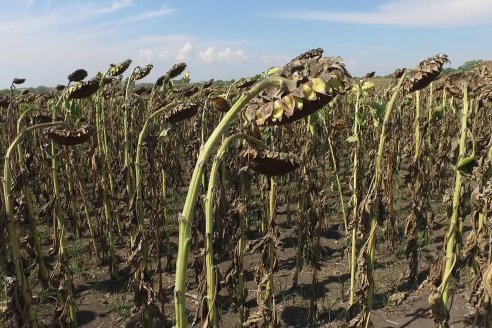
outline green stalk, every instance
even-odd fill
[[[341,189],[340,178],[339,180],[338,170],[334,153],[332,145],[332,141],[330,137],[328,137],[328,143],[333,164],[333,169],[335,176],[335,177],[337,184],[337,188],[339,196],[340,204],[342,211],[344,226],[346,235],[348,235],[348,227],[347,218],[344,201],[343,198],[343,194]]]
[[[52,160],[52,175],[53,189],[55,200],[55,215],[58,228],[58,236],[54,237],[58,239],[59,244],[58,253],[60,264],[62,266],[66,266],[66,260],[67,258],[65,248],[65,221],[61,212],[60,201],[60,194],[58,178],[58,162],[56,158],[57,149],[55,144],[52,140],[51,144]],[[67,268],[63,268],[63,278],[64,288],[67,293],[68,317],[70,322],[69,323],[71,327],[77,327],[76,307],[73,298],[73,289],[72,278]]]
[[[238,323],[241,328],[244,322],[244,316],[245,286],[244,265],[243,267],[245,244],[245,233],[246,225],[244,212],[240,211],[239,216],[239,221],[240,235],[238,243],[238,268],[239,272],[238,279],[238,297],[237,301],[238,307]],[[246,206],[246,186],[244,180],[244,172],[241,172],[239,176],[240,190],[239,189],[241,202]]]
[[[273,307],[273,299],[274,285],[273,276],[275,256],[275,247],[273,238],[270,238],[268,248],[268,271],[269,277],[266,285],[265,296],[265,303],[267,304],[269,316],[273,317],[273,311],[276,311]],[[276,218],[276,188],[277,184],[274,177],[270,177],[269,209],[268,231],[274,223]],[[265,324],[269,325],[269,321]]]
[[[94,249],[94,253],[98,259],[102,259],[101,258],[97,245],[96,238],[93,226],[92,220],[87,203],[88,203],[87,198],[87,193],[88,195],[87,189],[82,179],[77,165],[73,165],[72,168],[74,171],[76,182],[78,184],[83,201],[84,213],[87,223],[88,228],[91,236],[91,241]]]
[[[246,104],[260,93],[264,89],[270,86],[287,84],[292,85],[293,82],[280,77],[271,77],[258,83],[249,91],[243,94],[225,115],[207,140],[199,154],[193,173],[182,213],[179,218],[179,233],[178,254],[176,264],[176,274],[174,295],[175,299],[176,325],[177,328],[183,328],[188,326],[188,320],[185,300],[186,280],[186,271],[189,253],[190,242],[191,238],[190,235],[193,216],[201,184],[201,177],[203,173],[203,167],[208,159],[214,147],[219,141],[221,137]]]
[[[146,133],[151,123],[155,118],[169,109],[170,105],[168,105],[152,113],[146,120],[139,134],[139,136],[136,150],[135,165],[135,181],[136,193],[137,209],[138,227],[143,239],[142,240],[142,254],[143,258],[142,267],[146,272],[149,263],[148,258],[148,252],[147,239],[145,236],[145,228],[144,209],[143,198],[141,170],[141,164],[143,149],[143,144]]]
[[[111,170],[111,162],[110,153],[108,147],[107,135],[106,122],[106,113],[104,105],[103,99],[98,99],[101,107],[101,113],[100,111],[101,119],[102,135],[103,147],[104,161],[107,166],[106,169],[106,177],[109,184],[109,190],[112,196],[116,194],[114,184],[113,174]],[[120,217],[118,212],[112,212],[111,215],[114,216],[114,220],[116,223],[117,230],[120,241],[123,238],[122,233],[122,227]],[[110,211],[112,209],[109,207]]]
[[[145,277],[147,275],[149,267],[149,250],[145,226],[144,209],[141,170],[141,164],[143,149],[143,144],[146,133],[152,121],[161,114],[166,112],[172,104],[171,104],[152,113],[145,121],[144,125],[140,131],[136,150],[135,165],[135,185],[136,189],[137,211],[138,227],[142,240],[141,259],[140,266]],[[148,306],[144,305],[143,316],[143,323],[144,327],[154,327],[153,319],[153,315],[151,310]]]
[[[406,70],[401,77],[387,106],[381,129],[378,150],[376,158],[375,171],[375,181],[376,203],[374,206],[375,212],[371,219],[371,232],[368,238],[369,262],[367,268],[367,274],[369,286],[367,292],[365,314],[366,325],[370,323],[370,314],[373,305],[374,287],[374,276],[373,276],[375,260],[376,231],[380,213],[379,212],[379,196],[378,196],[382,181],[382,166],[383,154],[387,130],[393,109],[395,104],[401,87],[408,74],[408,70]]]
[[[206,243],[205,250],[205,257],[207,284],[208,320],[209,327],[217,327],[217,318],[218,318],[215,300],[217,289],[216,285],[217,269],[213,262],[214,257],[213,242],[213,233],[214,217],[213,212],[214,196],[214,192],[217,182],[218,172],[221,167],[225,153],[231,143],[239,139],[245,139],[258,145],[264,147],[264,144],[255,138],[242,134],[238,134],[225,138],[217,152],[212,165],[205,201],[205,239]],[[239,247],[245,247],[243,245]]]
[[[356,234],[357,230],[356,223],[355,221],[352,228],[351,247],[350,272],[351,279],[350,282],[350,288],[349,305],[353,305],[355,298],[355,282],[356,260],[356,251],[357,243]],[[358,179],[359,163],[358,156],[360,147],[360,143],[358,139],[357,139],[354,152],[353,165],[353,177],[352,181],[353,191],[352,199],[353,205],[353,214],[354,221],[357,214],[358,202],[359,198],[358,191]],[[360,83],[356,95],[356,100],[354,114],[354,118],[353,135],[359,136],[360,131],[358,121],[357,123],[357,118],[359,114],[360,102],[361,88]]]
[[[106,166],[109,164],[105,155],[104,144],[104,127],[102,118],[103,112],[101,105],[101,97],[100,99],[101,86],[96,99],[96,122],[98,143],[97,152],[98,156],[101,161],[101,185],[103,193],[103,206],[107,232],[107,238],[109,246],[110,259],[109,268],[110,275],[112,279],[117,279],[118,275],[116,265],[116,259],[113,236],[113,219],[109,202],[108,187],[108,175]]]
[[[462,174],[460,170],[456,169],[454,194],[453,195],[452,212],[449,229],[447,236],[446,254],[443,274],[443,278],[452,275],[452,271],[456,248],[456,239],[461,219],[458,218],[459,214],[460,196],[462,181]],[[468,85],[465,83],[463,91],[463,109],[461,119],[461,131],[459,149],[459,154],[457,164],[463,158],[465,157],[466,151],[466,146],[467,124],[469,104],[468,103]],[[447,308],[449,302],[448,301],[451,291],[449,289],[447,278],[443,283],[442,297],[443,303]],[[446,307],[446,313],[448,311]]]
[[[418,159],[420,155],[421,142],[420,125],[420,113],[421,109],[420,100],[420,90],[419,90],[415,92],[416,100],[416,104],[415,121],[414,126],[415,124],[415,151],[413,160],[415,163]]]
[[[45,287],[48,282],[48,271],[44,259],[44,254],[42,250],[39,232],[37,228],[35,219],[34,214],[34,195],[32,189],[29,185],[23,185],[22,189],[22,193],[25,195],[27,208],[27,218],[29,222],[29,228],[31,235],[33,239],[34,248],[36,256],[36,260],[38,264],[38,275],[40,280]],[[23,119],[28,113],[35,111],[38,107],[31,107],[22,113],[19,117],[17,121],[17,135],[19,135],[21,130],[20,126]],[[20,142],[17,146],[18,158],[19,165],[22,169],[25,165],[25,159]]]
[[[10,191],[11,181],[10,160],[12,156],[12,153],[16,148],[30,132],[40,129],[52,126],[62,126],[67,127],[67,124],[63,122],[53,122],[51,123],[44,123],[29,127],[18,135],[17,136],[7,149],[4,161],[3,174],[3,193],[6,217],[7,220],[6,227],[8,233],[10,244],[12,259],[19,288],[24,310],[30,327],[34,328],[38,327],[36,316],[32,304],[32,292],[22,266],[22,260],[20,252],[20,245],[14,222],[14,214],[11,194]]]
[[[130,144],[129,129],[129,119],[128,115],[129,107],[129,94],[130,84],[132,80],[133,74],[137,71],[138,67],[135,67],[127,81],[125,89],[124,115],[123,119],[124,123],[123,130],[124,128],[124,167],[126,170],[126,187],[128,196],[131,197],[133,194],[134,189],[132,175],[131,177],[132,171],[130,168],[131,166]]]

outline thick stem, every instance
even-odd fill
[[[338,170],[334,153],[331,139],[332,138],[328,137],[328,143],[333,164],[333,169],[335,176],[335,177],[337,184],[337,189],[339,196],[340,204],[342,212],[344,227],[346,235],[348,235],[348,229],[347,218],[344,201],[343,198],[343,194],[341,189],[340,178],[339,180]]]
[[[6,226],[9,238],[12,258],[13,263],[17,280],[20,287],[20,294],[29,324],[31,328],[38,326],[35,313],[31,301],[32,297],[30,288],[22,266],[22,261],[20,251],[20,244],[14,222],[14,213],[11,194],[10,191],[11,182],[10,159],[14,150],[30,132],[40,129],[52,126],[62,126],[67,127],[67,124],[63,122],[52,122],[31,126],[19,134],[17,136],[8,148],[5,156],[4,163],[3,193],[6,217],[7,221]]]
[[[224,156],[227,149],[231,143],[239,139],[245,139],[262,147],[266,146],[260,141],[244,134],[237,134],[226,138],[225,138],[216,155],[211,169],[207,192],[205,200],[205,239],[206,243],[205,250],[206,275],[207,279],[207,298],[209,315],[208,313],[208,322],[211,327],[217,327],[217,322],[218,316],[215,302],[217,289],[216,272],[216,268],[213,262],[214,255],[213,244],[213,233],[214,217],[213,212],[214,196],[214,192],[217,182],[218,172],[222,165]],[[244,248],[244,244],[239,246]]]
[[[212,133],[203,147],[198,157],[193,173],[182,213],[179,218],[179,234],[178,255],[176,263],[175,295],[176,328],[183,328],[188,326],[188,320],[185,299],[186,277],[186,271],[188,260],[190,241],[190,235],[193,216],[201,184],[201,177],[203,173],[203,167],[208,159],[213,149],[234,119],[236,118],[240,111],[248,102],[259,94],[264,88],[274,85],[280,85],[291,82],[285,79],[278,77],[271,77],[256,84],[250,91],[243,94],[224,117]]]
[[[365,309],[366,313],[366,323],[370,322],[370,314],[373,305],[374,285],[374,278],[373,274],[375,262],[375,257],[376,231],[380,214],[379,211],[379,196],[382,180],[382,164],[385,141],[386,141],[386,135],[391,115],[397,99],[400,89],[408,74],[408,70],[406,70],[401,77],[387,106],[381,130],[378,149],[375,166],[375,186],[376,200],[374,205],[374,213],[371,218],[371,232],[368,238],[368,243],[369,259],[367,267],[367,275],[369,284],[366,296],[366,305]]]
[[[356,235],[357,229],[356,218],[358,206],[359,197],[358,188],[358,179],[359,163],[358,156],[360,147],[360,143],[358,139],[357,139],[354,150],[353,167],[352,190],[353,188],[352,201],[353,211],[352,215],[354,220],[352,230],[351,247],[350,270],[350,278],[351,276],[350,284],[349,305],[353,305],[355,298],[355,282],[356,260],[356,254],[357,240]],[[359,136],[360,128],[359,123],[357,122],[359,114],[360,103],[361,89],[359,85],[356,96],[356,101],[355,105],[354,116],[353,135]]]
[[[446,253],[443,277],[451,276],[456,248],[456,239],[459,226],[459,214],[460,196],[462,181],[462,173],[457,168],[455,178],[455,184],[452,207],[452,214],[450,220],[449,233],[448,231],[447,238]],[[459,148],[459,154],[457,164],[466,155],[466,146],[467,124],[469,104],[468,103],[468,85],[465,83],[463,91],[463,109],[461,119],[461,132]],[[451,292],[449,288],[448,279],[443,282],[442,300],[444,305],[448,306],[448,300]]]
[[[270,317],[273,317],[273,311],[276,311],[273,307],[273,303],[274,281],[273,276],[275,256],[275,247],[273,238],[270,238],[268,248],[268,269],[267,271],[269,275],[266,287],[265,294],[265,302],[267,305],[269,311]],[[269,209],[268,232],[271,228],[275,223],[276,217],[276,188],[277,184],[274,177],[270,177]]]
[[[137,209],[138,227],[141,234],[142,240],[142,262],[141,264],[145,272],[147,271],[148,261],[148,246],[147,239],[145,235],[145,225],[144,212],[143,195],[141,173],[141,164],[143,149],[143,144],[145,137],[145,135],[152,121],[159,115],[163,113],[170,108],[170,104],[154,112],[147,118],[141,131],[140,131],[136,150],[135,165],[135,183],[136,191]]]

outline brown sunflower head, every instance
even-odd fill
[[[214,79],[210,79],[210,80],[203,83],[202,88],[202,89],[206,89],[212,86],[212,85],[214,81]]]
[[[229,103],[225,98],[219,97],[215,97],[211,99],[211,101],[212,107],[218,111],[224,113],[228,112],[230,108],[231,107]]]
[[[186,69],[187,65],[186,63],[179,63],[173,65],[166,74],[167,75],[169,80],[176,78],[178,76]]]
[[[126,60],[117,64],[111,64],[110,67],[107,72],[107,75],[112,76],[118,76],[122,74],[128,69],[132,62],[131,58]]]
[[[267,90],[256,99],[244,110],[243,117],[250,122],[254,122],[258,125],[281,125],[301,119],[315,112],[330,102],[336,95],[344,93],[350,85],[349,79],[350,75],[346,70],[339,57],[322,57],[323,49],[317,48],[300,55],[278,70],[276,74],[296,82],[296,88],[280,90],[276,89]]]
[[[165,114],[164,119],[167,122],[172,123],[176,123],[184,120],[189,119],[196,115],[198,112],[199,107],[198,103],[192,102],[184,102],[178,104]]]
[[[87,142],[96,130],[93,126],[85,125],[80,128],[76,130],[71,130],[56,126],[52,126],[44,130],[45,134],[54,142],[58,144],[63,145],[71,146],[76,145]]]
[[[12,84],[18,85],[22,84],[27,80],[24,78],[14,78],[12,82]]]
[[[66,87],[65,85],[59,84],[54,88],[58,91],[63,91]]]
[[[295,170],[298,166],[292,155],[286,153],[263,149],[247,148],[239,154],[248,161],[248,166],[257,173],[269,176],[274,176],[285,175]]]
[[[71,86],[65,90],[65,94],[68,99],[81,99],[89,97],[93,94],[99,89],[100,83],[99,78],[94,78],[90,80],[78,82],[78,83]]]
[[[137,67],[133,75],[132,76],[132,80],[134,81],[142,79],[148,75],[151,71],[153,67],[153,65],[151,64],[149,64],[143,67]]]
[[[431,57],[420,62],[416,69],[412,70],[407,77],[407,78],[403,85],[403,89],[408,93],[423,89],[427,86],[433,81],[437,79],[442,71],[444,64],[449,62],[448,56],[444,54],[440,54],[433,57]]]
[[[86,70],[84,69],[78,69],[68,75],[68,78],[69,82],[79,82],[83,80],[87,77],[88,74]]]

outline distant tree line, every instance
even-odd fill
[[[441,74],[446,75],[459,71],[470,71],[472,70],[484,61],[485,60],[479,59],[475,59],[477,60],[471,60],[467,61],[457,68],[454,68],[450,67],[443,70]],[[389,78],[393,76],[393,73],[381,77],[384,77]]]

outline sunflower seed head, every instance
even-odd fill
[[[429,85],[433,81],[437,79],[442,71],[444,64],[449,62],[448,56],[444,54],[440,54],[421,61],[415,70],[411,71],[406,80],[403,86],[404,91],[408,93],[423,89]]]
[[[99,88],[100,82],[100,78],[94,78],[90,80],[78,82],[78,83],[71,86],[65,90],[65,96],[69,99],[81,99],[86,98],[90,96],[96,92]]]
[[[243,113],[244,118],[250,122],[254,121],[258,126],[267,125],[279,125],[289,123],[298,120],[315,112],[331,101],[338,94],[343,94],[350,86],[350,75],[345,68],[339,57],[322,57],[323,49],[317,48],[299,55],[280,69],[278,75],[296,82],[297,87],[293,89],[282,89],[274,88],[265,92],[250,103]]]
[[[132,76],[132,80],[134,81],[142,79],[148,75],[151,71],[153,67],[153,65],[151,64],[149,64],[143,67],[138,67],[135,72]]]
[[[68,78],[69,82],[79,82],[83,80],[87,77],[88,74],[86,70],[84,69],[78,69],[68,75]]]
[[[27,80],[24,78],[14,78],[12,82],[14,84],[18,85],[22,84]]]
[[[186,63],[179,63],[173,65],[166,74],[167,75],[169,80],[176,78],[178,76],[186,69],[187,65]]]
[[[198,103],[192,102],[185,102],[177,105],[167,113],[164,117],[165,121],[172,123],[176,123],[194,117],[198,112],[199,107]]]
[[[120,75],[124,73],[129,67],[132,62],[131,58],[126,60],[117,64],[111,64],[110,67],[107,72],[107,75],[115,77]]]
[[[45,134],[52,140],[57,144],[71,146],[80,144],[88,141],[93,134],[94,134],[96,130],[93,126],[89,125],[84,125],[76,130],[65,129],[58,126],[52,126],[44,130]]]

